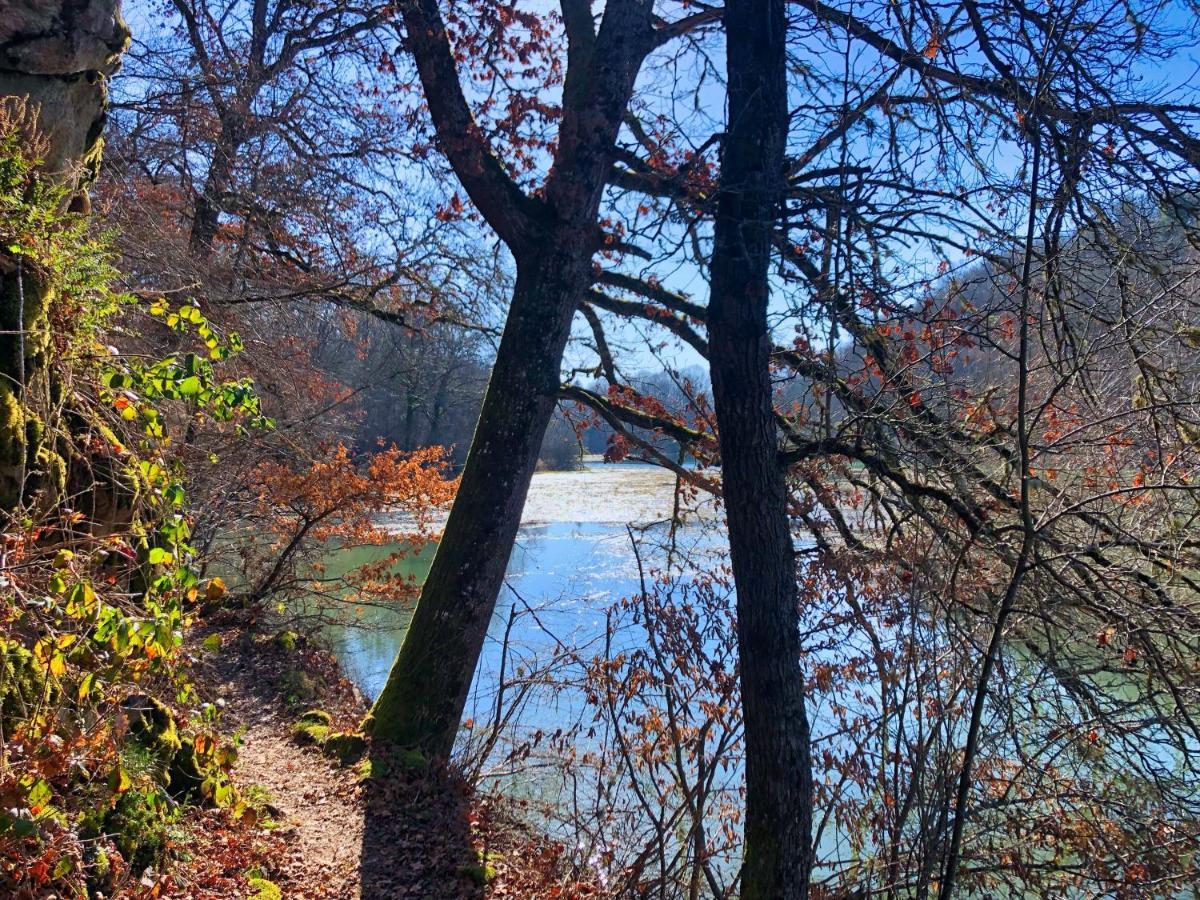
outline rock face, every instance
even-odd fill
[[[120,14],[119,0],[0,0],[0,115],[35,132],[42,173],[78,192],[69,204],[72,212],[87,212],[86,188],[98,171],[107,102],[107,79],[116,69],[131,35]],[[57,429],[54,375],[49,357],[54,288],[48,279],[0,248],[0,414],[0,513],[11,512],[39,493],[48,503],[65,488],[68,448],[51,444]],[[8,523],[0,515],[0,528]],[[36,146],[31,133],[29,148]]]
[[[131,35],[121,15],[119,0],[0,0],[0,96],[24,97],[39,110],[39,125],[51,145],[44,164],[47,171],[64,177],[89,178],[97,163],[107,100],[107,79],[116,69]]]

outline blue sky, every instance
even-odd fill
[[[721,77],[724,61],[719,35],[706,40],[707,59],[694,51],[677,52],[671,47],[647,63],[639,81],[638,112],[644,122],[660,112],[678,123],[678,136],[698,145],[722,126],[724,95]],[[1175,102],[1196,102],[1200,91],[1200,48],[1194,39],[1179,39],[1170,57],[1141,63],[1127,74],[1130,88],[1150,92]],[[845,69],[876,84],[892,66],[880,64],[878,56],[830,31],[827,38],[816,33],[798,49],[796,64],[813,72],[813,84],[834,83]],[[688,293],[702,303],[708,289],[702,271],[683,253],[674,253],[647,270],[671,288]],[[629,369],[658,367],[652,347],[664,334],[641,325],[613,325],[609,340],[626,345]],[[936,276],[939,254],[930,247],[913,244],[897,262],[913,282]],[[135,34],[145,34],[162,26],[161,20],[146,0],[138,0],[125,5],[125,14]],[[1021,164],[1022,150],[1016,143],[1000,141],[995,147],[989,161],[997,171],[1014,178]],[[1195,9],[1185,1],[1163,4],[1162,27],[1183,30],[1196,27]],[[702,363],[696,352],[671,340],[661,354],[674,365],[685,366]],[[843,148],[849,156],[870,160],[879,149],[871,139],[857,132]],[[789,334],[797,321],[787,314],[788,299],[784,290],[778,290],[775,308],[781,333]],[[566,367],[589,362],[594,358],[585,348],[577,346],[568,351]],[[1003,228],[1016,228],[1024,214],[1021,208],[1010,208]],[[793,99],[798,109],[812,99],[811,91],[797,89]],[[623,270],[641,274],[639,261],[630,257],[622,265]],[[943,255],[953,267],[965,263],[962,255],[952,251]],[[794,147],[803,148],[813,135],[795,135]],[[458,188],[449,177],[439,188],[448,194]],[[930,165],[928,157],[914,158],[913,166]],[[546,9],[549,0],[538,0],[530,8]],[[664,244],[680,234],[667,229]],[[587,336],[587,327],[578,327],[577,335]],[[839,99],[831,94],[826,101]]]

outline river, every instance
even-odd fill
[[[582,649],[596,644],[605,634],[605,609],[615,600],[639,592],[637,557],[630,539],[637,540],[644,567],[653,568],[663,562],[659,545],[673,513],[676,475],[656,466],[630,462],[604,463],[597,457],[589,457],[579,471],[534,474],[506,579],[477,676],[476,702],[491,693],[510,616],[517,609],[517,626],[508,636],[508,644],[527,655],[558,641]],[[325,633],[346,674],[370,700],[380,692],[411,616],[411,609],[358,608],[346,624],[330,625]],[[386,548],[340,549],[331,561],[331,572],[380,556]],[[685,527],[677,539],[689,551],[717,552],[711,532]],[[433,557],[432,548],[406,563],[407,571],[420,580]],[[687,511],[693,520],[712,520],[712,500],[700,500]]]
[[[667,564],[667,551],[700,558],[701,568],[715,569],[725,560],[725,545],[711,499],[697,501],[670,542],[666,541],[675,504],[676,476],[662,469],[634,463],[606,464],[591,458],[581,471],[534,475],[516,544],[469,699],[461,748],[510,795],[534,800],[545,828],[577,847],[577,855],[602,871],[621,856],[622,843],[648,821],[641,793],[611,779],[612,757],[600,765],[606,735],[611,753],[613,732],[593,705],[589,708],[580,674],[591,659],[645,647],[645,632],[635,626],[612,634],[607,612],[618,600],[641,594],[640,570],[649,579]],[[369,699],[378,695],[402,640],[410,609],[353,606],[352,623],[329,625],[326,636],[347,674]],[[1048,729],[1063,730],[1047,711],[1061,706],[1067,727],[1076,716],[1069,693],[1038,677],[1042,670],[1018,650],[1006,657],[1005,681],[1028,717],[1023,739],[1052,741]],[[819,750],[851,756],[858,752],[840,732],[848,703],[855,712],[873,715],[878,705],[878,685],[869,680],[840,682],[810,698],[810,718]],[[723,843],[719,836],[729,810],[738,808],[741,767],[737,756],[714,783],[701,819],[715,845],[709,850],[721,881],[731,881],[740,859],[736,823]],[[818,830],[819,871],[829,875],[848,859],[870,855],[871,838],[835,818]],[[1113,749],[1128,773],[1157,769],[1156,778],[1178,778],[1181,759],[1168,743],[1156,747],[1161,728],[1139,729],[1140,750]],[[487,741],[502,667],[510,682],[533,683],[497,745]],[[713,628],[702,639],[729,672],[734,668],[726,613],[732,598],[727,592],[716,600]],[[654,768],[649,819],[659,803],[682,803],[680,791],[664,787],[670,780],[669,766]],[[387,548],[348,548],[331,556],[331,568],[348,567],[385,552]],[[556,746],[553,738],[542,744],[543,757],[520,755],[531,734],[555,735],[562,728],[568,733]],[[920,718],[920,707],[911,704],[893,716],[887,734],[893,736]],[[861,788],[841,787],[841,802],[870,804],[873,787],[865,780]],[[952,717],[941,723],[950,753],[961,742],[964,722]],[[1109,777],[1113,770],[1099,757],[1079,762],[1090,778]],[[432,548],[405,564],[419,581],[432,555]],[[942,625],[934,623],[925,637],[940,649],[951,647]],[[570,657],[553,677],[535,677],[540,665]],[[861,637],[850,627],[851,638],[838,652],[852,653]],[[670,567],[677,578],[686,583],[688,566]],[[818,775],[828,784],[829,755]],[[811,659],[819,661],[829,652],[817,648]],[[638,618],[625,609],[625,626]],[[1034,801],[1029,814],[1045,812]],[[994,896],[1027,896],[1006,890]],[[622,728],[637,723],[631,718],[622,718]],[[865,645],[856,652],[869,659]]]

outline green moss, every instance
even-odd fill
[[[65,495],[67,484],[67,464],[64,458],[48,446],[41,445],[37,442],[30,441],[28,446],[37,447],[36,456],[36,469],[41,475],[41,485],[44,489],[48,489],[54,496],[59,497]]]
[[[168,771],[168,786],[173,797],[191,797],[202,796],[205,774],[195,752],[194,744],[189,740],[181,744],[181,748],[171,761]]]
[[[110,876],[113,872],[111,860],[106,850],[102,847],[97,847],[88,862],[87,875],[88,886],[92,893],[107,893],[111,890],[110,881]]]
[[[323,681],[318,677],[302,671],[290,670],[282,675],[278,685],[280,692],[289,704],[295,705],[313,701],[320,695],[323,687]]]
[[[490,883],[497,875],[496,869],[487,863],[480,863],[476,864],[459,866],[458,873],[468,878],[478,886],[483,887]]]
[[[314,744],[318,746],[323,746],[330,735],[330,726],[300,720],[293,728],[293,737],[301,744]]]
[[[132,737],[144,746],[148,748],[166,764],[171,764],[180,753],[183,747],[174,716],[166,706],[156,699],[145,695],[132,695],[126,699],[124,706]]]
[[[170,759],[164,759],[156,752],[138,741],[129,741],[121,748],[120,755],[121,767],[134,782],[141,783],[148,780],[158,783],[165,783],[165,778]]]
[[[29,428],[25,411],[13,391],[3,383],[7,378],[0,372],[0,508],[9,509],[16,507],[21,486],[21,475],[25,475],[28,484],[29,473],[21,471],[27,462],[28,434]]]
[[[315,708],[306,711],[300,715],[298,721],[320,725],[330,726],[332,722],[332,717],[327,711]]]
[[[27,447],[39,447],[43,438],[45,430],[44,424],[37,419],[29,416],[24,422],[25,438],[24,442]]]
[[[129,791],[119,796],[113,808],[104,819],[104,832],[112,840],[134,872],[140,872],[151,866],[157,866],[163,859],[168,840],[168,832],[170,824],[176,814],[172,812],[164,797],[156,791]]]
[[[373,760],[369,758],[364,758],[358,764],[355,771],[358,782],[366,782],[374,778],[380,778],[386,775],[387,768],[386,764],[381,760]]]
[[[296,632],[288,630],[284,630],[275,635],[274,639],[278,646],[286,652],[293,653],[296,649],[299,636]]]
[[[299,743],[319,746],[328,755],[345,763],[359,756],[366,748],[365,736],[356,732],[335,732],[332,727],[332,718],[328,712],[320,709],[311,709],[304,712],[293,726],[293,736]]]
[[[335,732],[329,734],[325,740],[322,748],[324,753],[335,758],[343,764],[359,757],[366,750],[366,740],[362,734],[355,732]]]
[[[430,764],[428,758],[423,754],[416,750],[407,750],[401,754],[398,761],[404,769],[416,771],[423,771],[428,769]]]
[[[27,360],[35,360],[45,355],[50,345],[50,335],[48,311],[55,297],[55,291],[48,285],[38,284],[36,279],[26,276],[24,306],[26,331],[24,347]]]
[[[120,445],[121,441],[113,430],[102,422],[91,422],[90,424],[107,444],[111,445]]]
[[[193,738],[181,736],[174,715],[162,702],[145,695],[132,695],[124,702],[131,740],[123,752],[126,768],[135,773],[143,773],[165,783],[169,795],[178,800],[206,801],[221,807],[227,806],[236,800],[236,793],[211,749],[198,753]]]
[[[282,893],[279,887],[274,883],[267,879],[259,877],[251,877],[248,881],[248,886],[251,892],[249,895],[250,900],[282,900]]]
[[[57,685],[45,675],[43,667],[38,665],[32,653],[19,643],[0,641],[0,721],[6,734],[10,732],[12,724],[17,720],[25,717],[48,696],[52,701],[57,693]]]
[[[0,384],[0,463],[11,465],[19,465],[24,455],[24,419],[21,408],[12,390],[4,384]]]
[[[251,821],[261,828],[268,829],[277,826],[272,817],[273,812],[279,812],[272,806],[272,797],[268,789],[258,784],[241,785],[240,792],[240,799],[244,807],[243,816],[252,815]]]

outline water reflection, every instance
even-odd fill
[[[506,626],[514,605],[518,612],[517,627],[509,637],[509,646],[527,652],[559,642],[585,652],[605,635],[605,611],[613,600],[639,592],[637,561],[627,528],[617,523],[579,522],[556,522],[521,526],[477,676],[481,690],[487,687],[487,676],[497,671]],[[380,692],[411,617],[411,609],[371,607],[355,610],[349,624],[330,626],[329,638],[349,678],[372,700]],[[667,526],[658,525],[635,532],[644,566],[651,570],[665,561],[661,545]],[[704,550],[710,540],[688,530],[677,538],[688,551]],[[420,578],[427,570],[432,552],[428,551],[405,565]]]
[[[604,640],[606,608],[615,600],[639,592],[637,557],[631,542],[631,528],[647,573],[666,564],[664,545],[673,504],[674,476],[656,467],[631,463],[605,465],[594,461],[581,472],[536,474],[476,678],[475,700],[480,703],[493,687],[509,618],[515,608],[519,614],[508,638],[510,650],[530,655],[562,643],[584,654]],[[411,617],[411,608],[364,607],[342,616],[348,624],[330,626],[327,635],[348,676],[370,700],[380,692]],[[708,530],[684,528],[674,535],[681,552],[710,553],[717,549]],[[357,565],[384,554],[387,547],[336,551],[340,565]],[[403,565],[405,573],[423,578],[433,557],[431,548]]]

